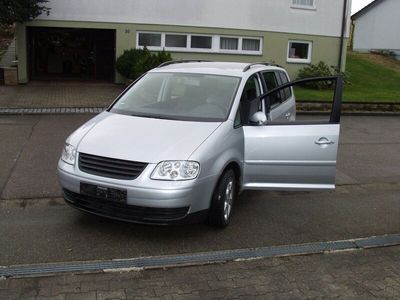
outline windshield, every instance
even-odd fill
[[[131,115],[135,116],[166,119],[181,120],[217,122],[226,120],[228,116],[233,99],[241,78],[234,77],[202,74],[170,73],[148,73],[130,88],[113,106],[110,111],[112,112]]]

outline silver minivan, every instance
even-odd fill
[[[178,61],[165,63],[145,74],[126,89],[107,110],[88,121],[67,138],[58,165],[58,175],[66,202],[79,210],[119,220],[141,223],[162,224],[176,224],[196,220],[207,220],[210,225],[224,227],[229,223],[236,197],[244,190],[310,190],[333,189],[335,185],[336,160],[339,140],[342,81],[340,77],[314,78],[309,80],[329,80],[336,83],[334,99],[330,121],[297,121],[295,99],[292,86],[305,81],[290,82],[287,72],[277,65],[262,63],[247,64],[243,63]]]

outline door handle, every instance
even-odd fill
[[[324,137],[319,138],[316,142],[315,140],[315,144],[320,145],[330,145],[335,143],[334,141],[330,141],[330,140]]]

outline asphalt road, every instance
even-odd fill
[[[59,199],[61,192],[55,175],[56,165],[64,139],[74,129],[90,117],[85,115],[65,115],[61,116],[20,116],[0,117],[0,195],[0,265],[80,260],[93,260],[182,253],[213,250],[276,245],[354,238],[389,233],[400,233],[400,117],[343,117],[340,148],[338,159],[337,190],[330,192],[244,192],[238,200],[231,224],[226,230],[212,229],[203,224],[174,227],[143,226],[113,221],[81,213],[68,207]]]

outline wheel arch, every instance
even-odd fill
[[[235,161],[229,161],[225,166],[220,173],[218,179],[215,184],[212,196],[210,200],[208,221],[211,225],[219,227],[226,227],[229,223],[229,219],[224,218],[225,222],[221,221],[220,213],[222,213],[221,209],[221,198],[216,196],[220,195],[218,189],[219,190],[222,180],[227,177],[224,176],[228,170],[232,170],[234,177],[236,181],[234,197],[233,199],[237,198],[239,193],[241,172],[240,164]],[[214,194],[217,192],[218,191],[218,194]],[[228,175],[231,176],[233,175]]]
[[[232,160],[226,163],[226,164],[220,173],[216,182],[214,186],[213,191],[214,192],[218,185],[222,177],[222,176],[228,169],[232,169],[234,172],[236,176],[236,180],[237,192],[239,193],[241,190],[242,169],[240,166],[239,162],[235,161],[236,160]]]
[[[230,161],[225,167],[221,173],[220,176],[222,176],[222,175],[225,171],[232,168],[235,173],[238,185],[239,183],[240,185],[240,181],[242,177],[242,171],[240,166],[238,162],[234,161]]]

